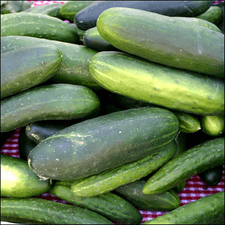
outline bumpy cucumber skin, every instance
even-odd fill
[[[116,112],[86,120],[68,127],[46,139],[40,143],[30,152],[28,162],[31,168],[38,174],[45,177],[60,180],[73,180],[90,176],[116,167],[142,158],[163,148],[174,139],[177,133],[179,126],[178,120],[174,114],[168,110],[155,107],[154,108],[142,107],[144,108],[133,109]],[[48,145],[48,151],[45,150]],[[45,168],[42,167],[44,163]],[[62,149],[64,150],[62,155]]]
[[[4,132],[16,129],[20,127],[26,126],[31,123],[36,121],[51,120],[64,120],[77,119],[82,118],[98,111],[100,106],[100,102],[97,96],[93,91],[88,88],[84,86],[69,84],[62,84],[50,84],[32,88],[16,95],[5,99],[1,101],[1,132]]]
[[[97,23],[98,30],[102,37],[116,48],[128,53],[135,55],[153,62],[176,68],[192,71],[222,78],[224,78],[224,36],[223,34],[196,24],[190,21],[184,21],[183,19],[161,15],[154,13],[141,10],[125,8],[112,8],[104,11],[99,17]]]
[[[25,198],[21,199],[15,198],[1,198],[1,221],[29,223],[62,224],[113,224],[109,220],[98,214],[94,212],[80,207],[52,201],[38,198]]]
[[[143,188],[143,193],[148,194],[154,194],[161,193],[167,191],[191,177],[208,169],[213,167],[220,166],[224,164],[224,138],[216,138],[211,140],[206,141],[182,153],[173,159],[168,162],[162,167],[148,180]]]
[[[27,46],[23,48],[5,53],[1,54],[1,99],[11,96],[20,92],[28,89],[42,83],[53,77],[60,68],[63,55],[59,49],[53,45],[47,45],[45,44],[37,45],[36,44],[32,46]]]
[[[100,85],[95,81],[91,75],[89,70],[89,66],[91,59],[97,52],[96,50],[88,48],[82,45],[74,44],[63,42],[41,38],[21,36],[5,36],[1,38],[1,53],[10,51],[24,47],[28,45],[41,44],[55,45],[62,53],[63,57],[62,59],[61,66],[54,76],[50,80],[51,82],[56,83],[68,83],[82,85],[86,86],[92,89],[102,89]]]
[[[1,155],[1,196],[4,197],[14,197],[19,198],[30,197],[44,193],[48,191],[51,187],[49,181],[44,181],[40,180],[38,176],[32,171],[30,169],[27,164],[26,160],[21,159],[6,155]]]
[[[219,224],[223,224],[224,222],[224,190],[223,192],[219,192],[205,197],[203,197],[195,201],[177,208],[177,209],[174,210],[163,215],[153,219],[145,222],[144,224]]]
[[[79,182],[74,181],[76,182],[71,185],[71,190],[75,195],[79,196],[88,197],[95,196],[106,193],[115,189],[121,186],[140,179],[146,176],[159,168],[173,157],[176,151],[177,146],[175,142],[173,141],[167,145],[164,149],[138,160],[134,162],[129,163],[104,172],[85,178]]]
[[[79,40],[79,36],[75,30],[71,26],[60,19],[43,14],[39,13],[31,13],[22,12],[18,13],[14,13],[8,14],[1,16],[1,36],[9,36],[13,35],[24,36],[28,36],[40,38],[44,38],[52,40],[56,40],[64,42],[73,43],[77,43]]]
[[[209,76],[207,77],[201,74],[169,67],[147,61],[138,57],[132,56],[126,53],[114,51],[104,51],[96,54],[92,59],[90,65],[90,71],[94,79],[102,86],[109,91],[130,97],[134,99],[143,101],[179,111],[202,115],[223,115],[224,111],[224,83],[219,79]]]
[[[59,186],[55,185],[57,186],[53,186],[49,193],[58,197],[75,205],[92,210],[93,211],[102,215],[108,219],[112,221],[115,221],[123,223],[140,224],[142,220],[142,216],[140,212],[131,204],[122,198],[110,192],[103,195],[101,195],[94,197],[90,197],[88,198],[76,196],[71,192],[70,187],[63,186]]]

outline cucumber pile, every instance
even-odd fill
[[[188,179],[197,174],[207,186],[215,186],[221,181],[224,162],[224,39],[223,19],[224,4],[214,5],[212,1],[70,1],[63,4],[58,3],[9,11],[6,1],[2,1],[5,8],[1,17],[1,139],[9,135],[17,129],[21,127],[19,143],[20,158],[5,155],[1,155],[1,221],[18,223],[67,224],[111,224],[115,223],[140,224],[143,220],[140,210],[165,211],[168,213],[146,222],[146,224],[201,224],[224,223],[224,192],[219,192],[182,206],[178,193],[182,191]],[[38,198],[38,195],[47,192],[69,203],[65,204]]]

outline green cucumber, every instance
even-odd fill
[[[100,102],[98,98],[93,91],[88,88],[84,86],[69,84],[62,84],[57,84],[42,85],[30,89],[13,96],[12,96],[1,101],[1,132],[5,132],[19,128],[27,125],[33,122],[47,120],[67,120],[83,118],[90,115],[98,112],[100,106]]]
[[[170,211],[180,206],[180,199],[178,195],[174,190],[170,190],[166,192],[160,194],[152,195],[147,195],[142,192],[142,189],[146,182],[145,180],[141,179],[136,181],[135,181],[125,185],[121,186],[114,190],[114,192],[125,199],[133,205],[138,209],[140,210],[159,211]]]
[[[71,187],[54,185],[50,191],[49,192],[49,193],[58,197],[70,203],[81,207],[86,208],[100,214],[108,219],[112,221],[116,221],[122,223],[136,224],[140,224],[142,220],[142,216],[141,214],[134,206],[124,199],[113,193],[108,193],[94,197],[89,197],[87,198],[76,196],[71,192],[70,188]]]
[[[175,154],[177,145],[173,140],[170,144],[163,149],[150,155],[136,161],[122,165],[117,167],[92,176],[90,176],[72,184],[71,189],[72,193],[77,196],[88,197],[97,196],[106,193],[115,189],[123,185],[133,182],[142,178],[146,176],[159,168],[172,158]]]
[[[172,211],[145,222],[144,224],[223,224],[224,222],[224,191],[223,191],[221,192],[220,192],[203,197],[195,201],[182,206]]]
[[[39,177],[32,171],[30,169],[27,164],[27,161],[22,159],[6,155],[1,155],[1,197],[8,197],[25,198],[30,197],[44,193],[50,190],[51,186],[49,182],[50,181],[44,181],[39,179]]]
[[[94,50],[86,47],[86,46],[57,41],[40,38],[20,36],[6,36],[1,38],[1,53],[8,52],[29,45],[41,44],[54,45],[61,51],[63,56],[61,66],[55,76],[50,79],[51,82],[60,83],[68,83],[87,86],[92,89],[97,89],[102,88],[95,81],[92,77],[89,70],[89,64],[92,57],[98,52]]]
[[[31,7],[33,4],[33,2],[23,1],[1,1],[1,14],[13,13],[18,12],[25,11],[31,9]]]
[[[188,113],[203,115],[224,115],[224,83],[220,79],[189,71],[181,70],[154,63],[126,53],[114,51],[104,51],[96,54],[92,59],[90,65],[90,71],[94,79],[103,87],[111,92],[127,96],[134,99],[143,101],[171,109]]]
[[[70,25],[58,18],[39,13],[34,13],[21,12],[17,13],[13,13],[1,16],[1,36],[12,36],[10,35],[27,36],[41,38],[43,38],[65,42],[72,43],[77,43],[79,40],[79,36],[77,33]]]
[[[179,17],[171,17],[141,10],[128,8],[121,8],[118,7],[105,10],[99,17],[97,21],[97,27],[101,36],[119,50],[132,54],[153,62],[176,68],[183,69],[222,78],[224,78],[224,35],[221,33],[196,24],[191,20],[186,21]]]
[[[90,176],[121,165],[132,162],[145,157],[163,148],[174,139],[178,131],[179,125],[177,117],[173,113],[166,109],[142,107],[144,108],[133,109],[120,111],[100,116],[86,120],[68,127],[47,138],[38,144],[30,153],[28,157],[28,163],[31,169],[37,173],[40,177],[48,179],[49,178],[57,180],[74,180]]]
[[[45,224],[113,224],[109,220],[102,216],[92,211],[72,205],[61,203],[39,198],[25,198],[21,199],[15,198],[1,198],[1,221],[13,222],[18,223],[26,223],[30,224],[35,223],[40,224],[38,223]]]
[[[155,194],[164,192],[172,188],[193,176],[206,170],[213,167],[220,166],[224,164],[224,138],[216,138],[211,140],[206,141],[182,153],[173,159],[168,162],[162,167],[148,180],[143,188],[143,193],[148,194]]]
[[[11,96],[35,86],[39,84],[43,83],[48,80],[56,74],[59,69],[61,65],[62,57],[63,57],[61,52],[56,46],[52,45],[40,44],[35,45],[31,46],[27,46],[19,49],[1,54],[1,99]]]
[[[187,150],[186,142],[187,143],[186,133],[179,132],[176,138],[175,137],[175,141],[177,144],[177,150],[174,156],[172,157],[174,158],[178,156],[180,154]]]

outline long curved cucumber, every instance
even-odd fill
[[[224,222],[224,191],[207,196],[203,197],[195,201],[182,206],[177,208],[174,210],[150,220],[145,222],[144,224],[223,224]]]
[[[145,157],[163,148],[174,139],[178,131],[179,125],[177,117],[173,113],[166,109],[142,107],[144,108],[133,109],[120,111],[100,116],[77,123],[62,130],[40,142],[30,153],[28,157],[28,163],[31,169],[35,171],[41,177],[59,180],[74,180],[90,176],[137,160]]]
[[[224,111],[224,83],[220,79],[209,76],[205,76],[201,74],[189,71],[169,67],[154,63],[126,53],[115,51],[104,51],[96,54],[92,59],[90,65],[90,71],[94,79],[102,86],[109,91],[130,97],[134,99],[143,101],[168,108],[189,113],[203,115],[223,115]]]
[[[31,122],[47,120],[64,120],[77,119],[88,116],[91,114],[95,114],[99,110],[100,102],[98,98],[94,92],[88,88],[84,86],[69,84],[62,84],[52,84],[35,87],[5,99],[1,101],[1,132],[4,132],[16,129],[27,125],[31,123]]]
[[[206,170],[213,167],[220,166],[224,164],[224,138],[217,138],[210,140],[206,141],[192,148],[187,150],[168,162],[162,167],[154,174],[148,180],[143,188],[143,193],[148,194],[155,194],[164,192],[172,188],[193,176]]]
[[[1,99],[11,96],[20,92],[28,89],[42,83],[46,81],[55,75],[59,69],[61,65],[62,58],[63,56],[61,52],[56,46],[52,45],[40,44],[41,45],[35,44],[34,45],[21,48],[20,49],[4,53],[1,54]]]
[[[171,17],[141,10],[128,8],[117,8],[106,9],[99,17],[97,23],[98,30],[102,37],[118,49],[156,63],[180,69],[183,69],[216,77],[224,78],[224,35],[221,33],[193,23],[192,20],[188,21],[178,17]],[[135,29],[130,29],[131,27],[135,27]]]
[[[112,224],[112,222],[100,215],[90,210],[82,208],[72,205],[61,203],[39,198],[24,198],[20,199],[16,198],[1,198],[1,221],[13,222],[18,223],[35,223],[40,224],[38,223],[45,224]]]

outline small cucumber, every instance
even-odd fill
[[[1,54],[1,99],[8,97],[28,89],[37,85],[43,83],[55,75],[60,68],[63,56],[61,52],[56,46],[52,45],[41,44],[41,45],[36,44],[32,46],[27,46],[19,49]]]
[[[206,141],[182,153],[173,159],[172,159],[164,165],[148,180],[143,188],[143,193],[148,194],[156,194],[164,192],[172,188],[193,176],[206,170],[213,167],[220,166],[224,164],[224,138],[221,137]]]
[[[49,182],[50,181],[44,181],[40,180],[38,176],[32,171],[30,169],[27,164],[27,161],[22,159],[6,155],[1,155],[1,197],[8,197],[25,198],[30,197],[44,193],[50,190],[51,186]]]
[[[223,224],[224,222],[224,191],[220,192],[203,197],[195,201],[182,206],[177,208],[172,211],[168,212],[165,214],[145,222],[144,224]]]
[[[173,140],[171,143],[162,150],[159,151],[148,156],[138,160],[134,162],[128,163],[110,170],[105,171],[96,175],[91,176],[84,179],[71,185],[71,192],[78,196],[88,197],[95,196],[106,193],[115,189],[120,186],[133,182],[142,178],[146,176],[159,168],[172,158],[176,151],[177,145]]]
[[[85,86],[69,84],[62,84],[61,83],[57,84],[42,85],[30,89],[13,96],[12,96],[1,101],[1,132],[5,132],[13,130],[27,125],[33,122],[47,120],[67,120],[83,118],[90,115],[90,114],[94,114],[98,111],[100,106],[100,102],[98,98],[95,93]]]
[[[100,214],[110,220],[122,223],[136,224],[140,224],[142,220],[142,216],[140,212],[130,203],[121,197],[113,193],[108,193],[94,197],[89,197],[87,198],[76,196],[71,192],[70,188],[71,187],[54,185],[50,191],[48,192],[51,194],[57,196],[57,197],[69,202],[70,203],[81,207],[89,209],[95,212]]]
[[[112,224],[112,222],[100,215],[90,210],[82,208],[72,205],[61,203],[39,198],[24,198],[20,199],[16,198],[1,198],[1,221],[13,222],[18,223],[26,223],[30,224],[35,223],[40,224],[38,223],[45,224]]]
[[[178,195],[174,190],[170,190],[166,192],[159,194],[151,195],[147,195],[142,192],[142,189],[146,182],[145,180],[141,179],[136,181],[135,181],[125,185],[119,187],[114,190],[114,192],[125,199],[133,205],[138,209],[140,210],[159,211],[170,211],[180,206],[180,199]]]

